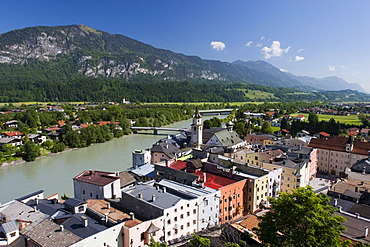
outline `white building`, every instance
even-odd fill
[[[176,195],[181,195],[185,196],[196,197],[197,201],[196,205],[198,214],[197,215],[197,232],[205,229],[219,224],[219,200],[221,193],[220,191],[206,187],[202,188],[197,188],[185,185],[171,180],[163,179],[158,183],[159,185],[167,188],[167,192],[172,193]]]
[[[168,242],[181,237],[186,236],[198,231],[198,218],[200,207],[199,202],[196,196],[188,194],[185,195],[183,192],[174,190],[171,192],[167,192],[167,187],[151,182],[140,184],[122,190],[122,194],[121,203],[122,207],[133,212],[138,217],[147,220],[164,217],[163,231],[164,235],[162,240]]]
[[[137,168],[145,164],[146,164],[150,163],[151,159],[151,154],[149,150],[135,150],[132,154],[132,166],[133,168]]]
[[[73,178],[74,186],[74,197],[83,200],[92,199],[117,198],[121,198],[120,185],[120,179],[119,174],[100,171],[96,171],[88,170],[90,171],[85,171]]]

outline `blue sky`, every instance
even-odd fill
[[[370,0],[311,0],[307,1],[293,0],[280,1],[248,0],[165,0],[107,0],[103,1],[87,0],[15,0],[1,2],[0,33],[31,26],[82,24],[110,33],[121,34],[154,46],[189,55],[195,55],[203,58],[231,62],[237,60],[264,60],[283,70],[299,75],[305,75],[317,77],[338,76],[350,82],[359,83],[370,93]]]

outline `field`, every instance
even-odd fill
[[[334,120],[339,122],[342,123],[357,125],[361,125],[363,123],[358,119],[358,115],[341,116],[337,115],[333,115],[317,114],[319,121],[328,121],[332,118],[336,119]],[[292,117],[294,117],[298,115],[304,115],[306,118],[307,121],[308,115],[307,113],[298,113],[296,114],[291,114]]]

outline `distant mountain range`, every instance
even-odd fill
[[[205,60],[195,56],[188,56],[167,50],[159,49],[121,35],[115,35],[93,29],[84,25],[69,25],[71,26],[33,27],[12,31],[0,35],[0,86],[6,84],[5,89],[11,82],[17,87],[27,89],[27,84],[32,83],[33,87],[38,82],[54,84],[54,82],[67,81],[85,77],[94,78],[118,78],[124,81],[139,82],[179,81],[196,82],[244,83],[275,87],[293,88],[305,91],[329,90],[334,91],[349,89],[366,92],[359,84],[349,83],[338,77],[317,78],[297,76],[284,72],[268,63],[263,61],[251,61],[247,62],[237,61],[231,63],[212,60]]]

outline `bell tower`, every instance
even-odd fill
[[[195,112],[193,116],[193,121],[191,127],[191,142],[192,146],[196,148],[196,149],[200,149],[202,144],[202,136],[203,126],[202,122],[201,115],[199,112],[198,108],[197,106]]]

